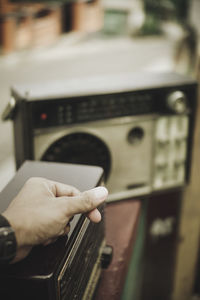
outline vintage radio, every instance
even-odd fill
[[[101,166],[105,172],[106,184],[109,190],[109,201],[149,194],[155,191],[162,190],[179,186],[183,186],[189,173],[190,145],[196,96],[196,81],[188,77],[172,73],[147,73],[143,74],[123,73],[89,78],[40,82],[32,84],[17,85],[12,87],[10,105],[4,113],[4,119],[11,117],[14,123],[15,153],[17,169],[25,159],[86,164]]]
[[[0,291],[1,299],[8,300],[19,299],[42,300],[91,299],[97,284],[101,271],[102,266],[109,263],[109,247],[105,246],[104,227],[104,218],[100,223],[96,224],[92,223],[83,215],[76,215],[71,222],[71,228],[68,235],[60,238],[55,242],[47,246],[38,246],[34,248],[27,258],[15,264],[1,266],[0,271]],[[4,211],[28,178],[34,176],[38,176],[61,182],[75,186],[82,191],[92,188],[101,183],[103,172],[102,168],[90,166],[75,165],[43,162],[26,161],[20,168],[15,176],[0,194],[0,212]],[[103,214],[103,206],[100,209]]]

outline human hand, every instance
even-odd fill
[[[8,220],[15,232],[17,243],[17,254],[14,260],[14,262],[21,260],[28,255],[34,245],[43,244],[47,244],[55,239],[59,236],[69,233],[69,221],[75,214],[82,213],[86,213],[89,219],[94,222],[99,222],[101,219],[101,215],[97,208],[100,204],[104,202],[108,194],[107,188],[99,187],[81,193],[74,187],[42,178],[30,178],[25,184],[21,190],[3,214]]]

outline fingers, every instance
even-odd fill
[[[47,240],[43,243],[44,246],[48,246],[49,244],[53,243],[57,240],[57,236],[56,238],[52,238]]]
[[[87,216],[92,222],[97,223],[101,221],[101,214],[98,209],[95,209],[91,211],[87,214]]]
[[[61,197],[63,198],[59,200],[61,200],[63,204],[63,208],[66,212],[66,213],[69,217],[79,213],[89,213],[90,211],[89,218],[90,218],[95,221],[97,220],[98,221],[100,217],[99,215],[100,213],[94,208],[97,208],[100,204],[104,202],[107,197],[108,193],[107,189],[104,187],[98,187],[84,192],[77,196],[69,197]]]
[[[70,231],[70,224],[68,223],[65,227],[60,233],[58,236],[51,238],[47,240],[42,244],[45,246],[46,246],[50,244],[55,242],[58,238],[59,236],[63,236],[67,235]]]
[[[80,194],[80,191],[76,188],[74,186],[68,185],[61,183],[53,181],[50,182],[53,184],[54,189],[54,193],[56,197],[69,196],[76,196]]]
[[[61,183],[55,181],[49,180],[45,178],[39,177],[30,177],[26,182],[26,183],[25,187],[30,189],[35,188],[37,188],[37,191],[40,187],[42,189],[41,192],[45,189],[51,191],[52,194],[57,197],[66,196],[75,196],[80,194],[79,190],[73,186]]]
[[[70,224],[68,223],[65,227],[60,234],[61,235],[67,235],[70,231]]]

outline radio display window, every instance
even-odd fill
[[[36,128],[42,128],[52,126],[59,126],[91,121],[112,118],[129,115],[149,114],[155,112],[155,100],[150,93],[138,92],[131,92],[127,93],[121,93],[115,94],[79,97],[74,98],[45,100],[38,102],[32,102],[33,120],[33,126]]]

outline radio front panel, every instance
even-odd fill
[[[109,189],[110,197],[117,197],[118,193],[125,192],[125,194],[132,192],[142,194],[150,191],[151,183],[151,173],[152,171],[151,164],[153,153],[153,142],[152,137],[154,129],[154,118],[144,118],[126,117],[113,120],[94,122],[89,124],[84,124],[81,126],[73,126],[53,131],[55,133],[42,131],[35,135],[34,139],[35,159],[40,160],[69,162],[73,164],[74,160],[84,164],[99,164],[105,169],[106,185]]]
[[[111,81],[104,79],[95,81],[83,79],[76,81],[76,88],[69,84],[63,83],[58,86],[49,84],[47,89],[39,83],[30,87],[16,87],[12,89],[12,100],[16,102],[16,108],[14,116],[14,127],[16,162],[17,168],[26,159],[98,165],[104,168],[106,185],[109,190],[109,201],[118,200],[135,196],[144,195],[160,190],[183,186],[189,178],[191,144],[195,111],[197,84],[193,79],[176,74],[147,74],[138,78],[136,73],[123,76],[123,80],[116,80],[117,76],[110,76]]]
[[[76,163],[99,165],[104,168],[105,172],[106,184],[109,190],[110,195],[108,200],[146,194],[157,190],[184,185],[186,176],[187,150],[189,123],[189,119],[188,115],[157,117],[154,115],[146,117],[127,117],[110,120],[94,122],[80,126],[69,126],[68,128],[56,129],[52,132],[44,130],[36,130],[34,140],[34,147],[35,159],[39,160]]]

